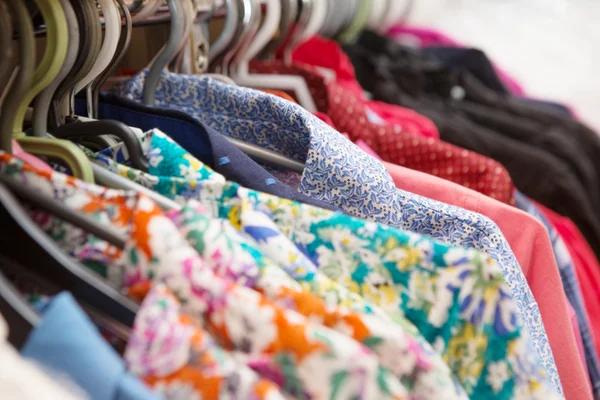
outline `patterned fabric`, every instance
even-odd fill
[[[242,202],[239,221],[241,230],[259,241],[242,236],[229,221],[211,218],[199,204],[190,201],[183,210],[168,213],[170,217],[188,240],[218,274],[255,288],[282,307],[291,308],[315,321],[350,336],[370,348],[378,355],[380,363],[398,377],[409,390],[411,397],[416,399],[453,398],[468,398],[464,392],[457,394],[448,368],[428,344],[407,333],[399,326],[394,324],[388,316],[369,306],[358,295],[345,290],[319,273],[315,273],[315,267],[290,241],[277,231],[277,226],[263,213],[253,211],[250,204]],[[263,256],[259,248],[287,269],[288,275],[270,259]],[[418,332],[410,322],[402,320],[402,326],[410,326],[409,332]],[[290,275],[297,279],[308,291],[304,293]],[[307,292],[319,293],[328,304]],[[344,311],[347,309],[356,309],[359,313]]]
[[[143,300],[153,283],[162,282],[175,294],[183,306],[182,311],[202,320],[205,327],[226,350],[239,352],[249,357],[265,355],[265,375],[283,377],[282,389],[295,398],[370,399],[408,399],[406,389],[387,370],[380,367],[376,356],[367,348],[345,335],[329,329],[291,310],[283,308],[271,302],[259,293],[215,274],[180,234],[176,227],[151,200],[141,194],[132,192],[120,192],[85,183],[63,174],[38,171],[6,153],[0,153],[0,171],[78,211],[86,213],[130,239],[123,251],[47,214],[37,215],[36,221],[70,255],[84,262],[100,263],[104,265],[109,279],[123,288],[134,299]],[[178,347],[166,347],[160,361],[165,363],[178,356]],[[234,393],[233,398],[243,398],[238,387],[228,387]]]
[[[297,47],[293,53],[292,57],[294,64],[299,64],[319,65],[319,71],[326,76],[338,80],[342,79],[347,83],[354,81],[355,85],[347,86],[355,97],[365,98],[365,93],[354,77],[354,70],[352,64],[348,63],[339,45],[335,42],[315,36]],[[377,101],[366,100],[364,103],[368,110],[369,121],[382,126],[399,126],[404,131],[416,135],[439,140],[439,132],[434,123],[428,118],[410,109]],[[318,49],[310,48],[318,41]],[[317,95],[312,97],[318,99]],[[328,57],[323,57],[324,53]]]
[[[505,203],[511,203],[514,190],[510,176],[502,165],[493,160],[444,142],[434,140],[417,135],[402,126],[386,126],[372,120],[371,111],[372,107],[362,94],[362,90],[356,79],[351,62],[337,43],[320,37],[314,37],[295,50],[294,59],[301,64],[289,67],[278,61],[270,62],[256,62],[252,64],[253,72],[290,74],[303,76],[310,86],[318,108],[329,115],[338,129],[348,133],[352,141],[362,139],[386,161],[443,178],[473,189]],[[332,68],[335,73],[335,80],[328,80],[318,73],[316,67]]]
[[[369,302],[379,305],[393,315],[406,316],[438,351],[470,395],[501,399],[513,390],[505,391],[508,386],[525,384],[518,375],[537,377],[528,379],[543,380],[543,373],[536,368],[535,353],[527,350],[527,334],[518,327],[516,309],[497,265],[486,256],[473,250],[451,248],[418,235],[403,233],[395,229],[248,190],[229,182],[219,188],[215,184],[214,173],[204,166],[195,175],[212,177],[209,185],[201,180],[188,182],[178,171],[188,171],[189,158],[179,160],[179,165],[174,164],[169,147],[180,147],[156,130],[149,155],[150,173],[156,176],[149,187],[155,190],[160,187],[171,189],[160,193],[181,201],[194,188],[193,197],[209,208],[215,216],[228,219],[234,226],[255,238],[268,257],[281,264],[297,280],[302,273],[312,273],[311,260],[329,277],[361,295]],[[148,175],[98,155],[110,169],[144,184],[152,181]],[[281,251],[287,240],[276,233],[279,228],[309,259],[289,250]],[[518,350],[505,341],[514,335],[523,339]],[[512,348],[526,357],[515,364],[510,360],[518,356],[507,353]],[[507,368],[512,372],[497,381],[496,372]],[[502,343],[506,352],[497,360]],[[465,343],[474,344],[465,355]],[[261,219],[261,212],[269,217]],[[192,164],[198,166],[199,161],[194,160]]]
[[[396,189],[393,181],[383,165],[297,105],[279,101],[276,97],[248,89],[226,85],[206,77],[163,73],[157,92],[157,106],[179,109],[202,120],[222,133],[306,162],[299,191],[314,198],[333,204],[352,215],[432,237],[449,244],[483,250],[501,267],[514,299],[525,328],[529,333],[543,366],[557,390],[562,391],[555,363],[537,305],[519,265],[503,235],[495,224],[483,216]],[[145,71],[122,85],[119,93],[133,100],[141,102]]]
[[[261,379],[248,366],[219,347],[194,316],[182,311],[183,307],[178,297],[163,284],[157,284],[146,297],[137,316],[124,356],[130,371],[140,377],[152,387],[154,391],[168,400],[193,399],[223,399],[232,398],[255,399],[286,399],[273,382]]]
[[[569,301],[576,313],[578,324],[581,334],[585,357],[588,371],[592,385],[594,396],[600,398],[600,364],[595,349],[595,345],[591,331],[589,320],[585,307],[574,265],[565,243],[551,223],[529,199],[518,191],[515,196],[517,207],[531,215],[540,221],[546,228],[550,237],[565,293]]]

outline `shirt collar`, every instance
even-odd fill
[[[309,204],[326,209],[335,209],[330,204],[309,198],[282,183],[266,170],[233,145],[221,134],[198,119],[178,110],[158,107],[148,107],[125,98],[109,95],[103,95],[101,99],[100,110],[101,117],[107,119],[116,119],[128,124],[147,130],[158,128],[165,132],[183,148],[228,180],[236,182],[245,187],[271,194],[284,198]],[[121,164],[129,158],[125,147],[121,145],[103,153]],[[141,136],[146,154],[152,151],[152,135],[147,133]]]
[[[43,319],[41,325],[32,332],[22,351],[23,356],[33,359],[50,368],[66,373],[83,389],[95,399],[99,400],[120,399],[159,399],[139,381],[126,373],[124,363],[116,353],[103,339],[93,324],[76,303],[71,294],[64,292],[55,297],[43,310]]]
[[[224,134],[282,154],[305,163],[305,168],[299,190],[306,195],[336,206],[354,215],[388,223],[400,217],[388,206],[396,198],[396,189],[391,177],[383,165],[368,155],[339,133],[298,105],[258,91],[222,83],[210,78],[194,75],[185,75],[163,72],[156,95],[157,106],[178,109],[203,120],[208,125]],[[117,89],[120,94],[134,101],[141,101],[146,71],[142,72]]]

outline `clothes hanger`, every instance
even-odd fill
[[[371,4],[370,0],[359,0],[357,9],[354,12],[353,17],[350,22],[348,26],[338,35],[338,40],[344,43],[349,43],[353,42],[356,38],[366,27],[368,23],[369,17],[371,13]]]
[[[235,145],[238,149],[242,151],[256,162],[276,166],[285,170],[302,174],[305,168],[304,164],[295,160],[273,151],[232,138],[228,137],[228,141]]]
[[[147,105],[154,105],[155,101],[156,93],[162,72],[177,53],[181,42],[184,28],[180,22],[186,17],[182,14],[182,4],[177,0],[168,0],[168,4],[170,13],[170,31],[169,38],[165,47],[161,51],[151,67],[146,77],[143,90],[143,103]]]
[[[381,25],[381,29],[380,32],[386,32],[390,29],[395,25],[399,24],[407,20],[412,10],[414,4],[414,0],[394,0],[390,2],[389,7],[387,11],[386,17]]]
[[[26,301],[2,273],[0,271],[0,313],[7,323],[10,328],[8,334],[8,342],[18,349],[22,348],[31,332],[41,324],[41,317],[37,313]],[[5,189],[0,186],[0,200]]]
[[[281,5],[280,0],[267,0],[266,14],[262,26],[251,41],[247,49],[243,52],[235,69],[233,79],[240,85],[255,87],[265,89],[274,89],[294,91],[300,105],[310,112],[316,112],[317,108],[308,86],[303,77],[291,75],[249,74],[249,63],[269,41],[274,35],[278,28],[281,15]]]
[[[75,94],[85,88],[108,67],[116,52],[121,32],[121,20],[119,8],[113,0],[97,0],[102,10],[105,24],[104,35],[104,40],[95,64],[85,77],[81,79],[76,86]],[[91,87],[87,101],[91,104]]]
[[[240,49],[237,55],[234,68],[237,70],[235,76],[240,78],[245,81],[248,73],[249,63],[269,41],[274,36],[277,31],[281,15],[281,4],[279,0],[266,0],[266,13],[262,15],[262,26],[260,23],[260,18],[255,19],[255,25],[259,27],[252,36],[247,37],[247,47]],[[261,14],[261,6],[260,2],[255,2],[253,6],[257,12],[257,14]]]
[[[187,58],[191,64],[191,47],[196,45],[193,37],[194,33],[194,25],[197,13],[197,9],[191,0],[179,0],[182,7],[182,13],[183,17],[181,21],[184,27],[183,32],[177,53],[169,69],[173,71],[180,72],[182,68],[188,69],[188,74],[192,74],[191,69],[194,68],[190,65],[184,66],[184,62]],[[203,46],[208,43],[202,43],[198,46]],[[204,36],[198,39],[204,40]]]
[[[14,53],[12,49],[12,42],[13,28],[11,15],[4,0],[0,0],[0,83],[3,87],[0,91],[0,113],[1,115],[2,104],[6,91],[8,91],[11,85],[13,70]]]
[[[280,0],[281,6],[281,18],[277,34],[265,47],[260,53],[259,58],[264,59],[273,59],[276,55],[277,50],[285,43],[287,42],[291,34],[298,16],[299,7],[298,0]]]
[[[12,86],[5,99],[2,112],[0,116],[0,129],[1,149],[10,153],[12,152],[12,137],[14,116],[18,108],[20,99],[25,96],[29,87],[29,84],[32,79],[35,66],[35,39],[33,33],[33,28],[28,11],[24,4],[18,0],[6,0],[6,3],[15,21],[14,28],[15,26],[19,39],[19,56],[17,62],[18,71],[13,82]]]
[[[237,39],[223,57],[222,62],[221,69],[218,71],[227,75],[232,76],[232,68],[244,53],[258,29],[262,13],[260,6],[259,0],[237,0],[237,5],[240,11],[240,22],[239,29],[236,33]]]
[[[133,26],[130,12],[125,3],[124,0],[117,0],[120,10],[122,19],[124,20],[124,26],[122,30],[116,52],[111,61],[108,68],[103,71],[98,78],[94,81],[92,91],[92,117],[96,119],[98,118],[98,102],[100,92],[107,79],[111,76],[126,54],[130,44]]]
[[[71,139],[96,137],[108,134],[116,136],[123,141],[129,153],[130,161],[135,168],[146,172],[150,169],[142,149],[141,144],[136,135],[128,126],[119,121],[113,120],[99,120],[97,121],[79,122],[67,124],[61,126],[52,132],[52,135],[60,139]]]
[[[314,0],[298,0],[298,11],[294,26],[287,39],[284,45],[282,58],[287,63],[291,63],[291,54],[293,50],[298,44],[302,43],[304,37],[312,15],[313,8],[315,3]]]
[[[337,32],[335,33],[334,37],[339,37],[339,34],[345,30],[351,23],[359,8],[359,4],[360,0],[348,0],[346,6],[340,9],[342,13],[343,17],[343,21]]]
[[[349,17],[348,15],[355,9],[355,5],[356,0],[338,1],[340,0],[328,0],[329,9],[326,21],[322,30],[321,34],[332,39],[347,25]]]
[[[343,22],[343,13],[339,12],[340,3],[342,3],[337,0],[327,0],[328,6],[328,10],[326,19],[321,29],[320,34],[324,36],[329,38],[333,37]]]
[[[66,18],[59,0],[36,0],[36,4],[40,10],[47,28],[46,33],[47,37],[45,53],[40,63],[34,72],[33,81],[25,97],[20,100],[13,122],[13,135],[25,151],[33,154],[47,156],[60,159],[65,162],[75,176],[89,182],[93,182],[93,174],[90,163],[83,152],[72,143],[48,138],[26,137],[22,130],[26,111],[29,104],[44,88],[51,84],[60,72],[63,63],[66,57],[68,45],[68,31]]]
[[[92,94],[91,111],[93,118],[97,119],[98,101],[99,92],[106,81],[116,68],[126,53],[130,43],[132,27],[131,16],[127,7],[123,0],[117,0],[117,3],[123,16],[125,23],[120,36],[116,52],[108,67],[96,78],[92,84]],[[111,140],[107,133],[111,133],[118,137],[124,136],[131,137],[130,129],[122,126],[112,128],[117,130],[102,132],[102,129],[112,129],[109,126],[101,125],[95,128],[87,123],[78,127],[83,130],[91,128],[98,135],[79,136],[80,140],[79,143],[89,148],[96,148],[100,150],[113,146],[115,142]],[[142,164],[137,164],[142,167],[147,164],[144,158],[140,158]],[[141,150],[133,150],[133,154],[142,154]],[[69,137],[79,137],[70,135]],[[139,157],[135,157],[137,162]],[[91,103],[88,102],[88,108]],[[95,171],[94,175],[96,179]]]
[[[46,233],[32,220],[28,212],[21,206],[22,202],[31,203],[32,199],[38,202],[42,199],[54,209],[63,208],[74,214],[83,225],[97,227],[105,231],[116,240],[123,241],[122,236],[84,215],[76,212],[53,199],[41,196],[39,192],[19,184],[14,180],[2,175],[0,179],[0,200],[3,220],[10,229],[11,234],[0,236],[0,242],[3,248],[2,255],[42,277],[61,289],[70,291],[76,298],[84,302],[95,309],[112,317],[124,324],[132,326],[139,306],[127,298],[92,271],[62,251]],[[19,244],[28,243],[28,252],[19,251]],[[84,231],[89,232],[86,227],[81,227]],[[74,226],[80,226],[77,220]]]
[[[139,142],[134,132],[127,126],[117,121],[94,121],[83,123],[77,123],[75,122],[58,126],[52,130],[53,137],[69,139],[80,138],[98,138],[108,134],[113,135],[119,138],[126,144],[127,148],[131,155],[132,164],[137,168],[144,171],[148,171],[148,163],[144,156]],[[121,26],[119,13],[117,18],[112,18]],[[93,175],[93,171],[90,166],[89,172]],[[89,74],[93,74],[93,67]],[[95,10],[94,14],[98,19]],[[109,24],[106,29],[110,29]]]
[[[51,130],[56,128],[65,122],[65,116],[74,117],[73,103],[74,101],[74,91],[77,84],[83,77],[87,75],[95,63],[101,46],[101,42],[102,28],[93,2],[82,0],[71,0],[74,9],[78,18],[78,24],[81,28],[85,25],[86,29],[80,29],[79,50],[77,59],[71,71],[61,84],[53,99],[51,113],[49,119],[49,123]]]
[[[178,56],[183,59],[189,59],[190,64],[190,71],[185,73],[200,75],[211,78],[230,85],[237,85],[229,76],[221,74],[207,72],[209,65],[210,58],[209,53],[211,47],[207,35],[208,28],[202,26],[203,22],[197,23],[195,18],[198,12],[198,8],[192,4],[192,0],[183,0],[190,8],[190,15],[193,17],[189,19],[190,29],[190,33],[186,49]],[[181,73],[181,69],[178,69],[179,73]]]
[[[59,73],[52,83],[43,90],[37,97],[34,103],[32,122],[32,130],[33,136],[40,137],[46,137],[48,130],[48,115],[50,110],[52,99],[61,82],[66,78],[75,63],[79,49],[80,32],[76,14],[69,0],[60,0],[67,21],[68,33],[69,37],[68,42],[69,44],[64,62]]]
[[[372,30],[376,30],[380,29],[382,23],[383,23],[389,4],[392,0],[371,0],[371,12],[368,21],[368,27]]]
[[[82,229],[120,249],[125,248],[126,239],[106,226],[98,224],[97,222],[83,214],[79,213],[59,202],[25,186],[19,183],[15,180],[2,175],[0,175],[0,183],[7,187],[18,197],[26,201],[35,207],[42,209],[71,224]]]
[[[223,29],[219,36],[212,44],[209,49],[209,60],[211,61],[216,59],[223,55],[233,41],[237,30],[239,14],[238,11],[238,7],[233,5],[236,0],[224,0],[225,14],[225,19]]]
[[[244,12],[243,3],[244,0],[231,0],[229,4],[230,10],[228,11],[228,15],[237,16],[237,18],[234,22],[235,31],[229,41],[224,46],[223,50],[213,57],[209,59],[209,72],[226,73],[229,62],[233,57],[240,44],[242,36],[247,33],[250,20],[253,16]]]
[[[7,97],[3,114],[0,119],[0,125],[3,150],[12,152],[10,131],[24,150],[32,154],[48,156],[61,159],[77,177],[93,183],[93,175],[90,163],[80,149],[71,142],[40,138],[26,137],[22,130],[26,112],[29,104],[39,92],[49,85],[58,74],[67,52],[68,40],[68,33],[65,16],[58,0],[40,0],[36,1],[47,27],[47,37],[46,50],[40,64],[34,71],[32,76],[31,71],[35,58],[35,41],[33,33],[33,27],[26,7],[18,0],[9,0],[8,3],[17,19],[19,32],[20,60],[19,72],[16,78],[17,82]]]
[[[297,47],[301,44],[319,33],[323,26],[327,17],[328,7],[327,1],[321,0],[312,0],[304,3],[301,14],[299,21],[299,28],[285,49],[283,58],[286,63],[291,64],[293,51]]]

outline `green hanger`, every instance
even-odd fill
[[[87,182],[94,182],[93,173],[90,161],[76,145],[68,141],[48,138],[26,137],[22,129],[27,108],[33,99],[56,78],[66,57],[68,45],[68,34],[67,21],[59,0],[35,0],[37,5],[44,19],[47,29],[46,49],[42,60],[34,72],[33,81],[25,97],[21,99],[15,114],[13,122],[13,135],[25,151],[35,154],[47,156],[63,160],[75,176]]]
[[[0,115],[0,127],[1,149],[9,153],[12,153],[12,133],[14,117],[20,101],[25,95],[32,79],[35,66],[35,40],[33,27],[28,10],[24,2],[20,0],[6,0],[14,20],[13,24],[19,36],[19,47],[17,63],[18,71],[3,103],[2,115]]]
[[[354,41],[360,33],[362,31],[367,27],[369,19],[371,12],[371,4],[369,0],[359,0],[359,4],[358,9],[353,19],[349,25],[338,35],[338,40],[343,43],[350,43]]]

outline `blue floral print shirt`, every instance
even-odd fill
[[[336,206],[349,214],[434,238],[449,244],[481,250],[488,254],[501,268],[518,308],[519,315],[533,342],[533,346],[556,389],[563,393],[556,366],[538,307],[520,267],[510,247],[497,225],[482,215],[422,197],[397,189],[384,166],[320,120],[299,106],[265,93],[230,85],[197,75],[184,75],[163,72],[156,94],[156,106],[177,109],[192,115],[223,134],[272,150],[305,163],[305,169],[298,190],[309,196]],[[142,71],[132,79],[116,88],[115,92],[134,101],[141,102],[146,71]]]
[[[553,394],[535,353],[527,350],[529,339],[526,331],[522,330],[510,292],[496,263],[486,255],[477,251],[444,245],[420,235],[405,233],[393,228],[249,190],[227,181],[181,150],[179,146],[159,131],[155,131],[143,141],[149,158],[150,175],[134,170],[99,154],[96,159],[115,171],[175,199],[194,198],[212,211],[214,216],[226,219],[261,244],[261,251],[268,251],[264,243],[273,243],[276,250],[282,243],[278,229],[304,252],[289,258],[287,271],[297,280],[310,281],[316,272],[315,265],[329,278],[363,297],[369,303],[380,306],[391,314],[411,321],[442,356],[471,398],[499,399]],[[116,158],[127,154],[121,150],[116,152]],[[285,265],[285,253],[277,261]],[[260,214],[270,217],[261,222]],[[249,206],[251,213],[241,212]],[[268,257],[278,257],[272,251]]]

